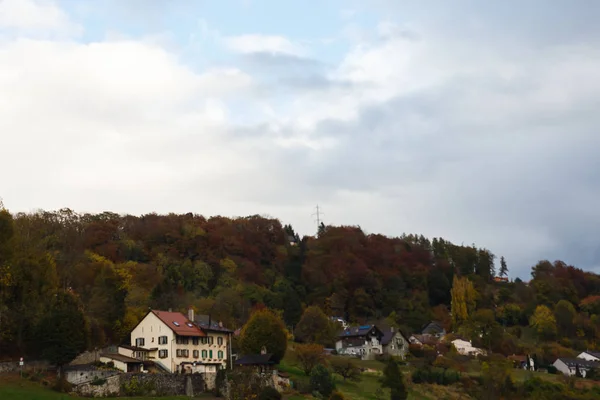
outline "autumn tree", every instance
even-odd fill
[[[548,340],[554,338],[557,332],[557,326],[555,317],[551,310],[547,306],[543,305],[536,306],[536,308],[534,313],[529,320],[530,324],[535,330],[537,334],[540,338]]]
[[[501,256],[500,261],[500,265],[499,276],[504,277],[506,277],[508,273],[508,269],[506,261],[504,257],[505,256]]]
[[[348,380],[357,382],[361,380],[361,373],[360,369],[356,363],[352,359],[343,357],[345,358],[333,358],[330,363],[334,373],[338,374],[342,377],[344,381]]]
[[[455,276],[453,282],[451,293],[452,300],[451,309],[453,326],[458,327],[467,322],[475,309],[477,293],[472,283],[468,278]]]
[[[315,344],[308,343],[306,344],[297,344],[295,347],[295,352],[298,363],[306,375],[310,375],[310,373],[315,366],[325,361],[325,354],[323,345]]]
[[[383,387],[390,388],[391,392],[390,397],[391,400],[406,400],[408,396],[408,392],[404,382],[404,379],[402,373],[399,368],[398,362],[392,359],[387,362],[383,372],[383,377],[381,381]]]
[[[244,354],[259,354],[265,347],[267,352],[272,354],[275,362],[278,364],[285,354],[287,346],[287,332],[284,324],[280,317],[270,309],[262,309],[253,313],[248,321],[241,330],[239,343],[241,350]]]
[[[335,336],[335,326],[323,311],[318,306],[311,306],[306,309],[295,328],[295,336],[298,341],[308,343],[317,343],[325,346],[332,344]]]

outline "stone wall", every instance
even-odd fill
[[[66,379],[71,384],[77,385],[93,381],[95,379],[105,379],[112,376],[117,375],[121,372],[120,371],[110,370],[93,369],[85,368],[77,369],[79,368],[71,368],[65,371]]]
[[[71,365],[78,365],[89,364],[97,362],[100,358],[100,354],[105,353],[109,353],[113,352],[113,353],[117,351],[117,347],[113,346],[101,349],[98,349],[84,352],[78,355],[73,361],[68,364]]]
[[[25,371],[45,371],[55,369],[48,362],[44,361],[25,361],[22,370]],[[15,372],[22,371],[18,360],[13,362],[4,362],[0,363],[0,373]]]
[[[93,385],[89,382],[78,385],[74,388],[75,392],[82,396],[95,397],[100,397],[120,395],[141,396],[169,396],[197,394],[204,392],[205,386],[205,379],[202,374],[186,375],[156,374],[140,373],[125,373],[106,378],[106,382],[102,385]]]
[[[76,386],[75,391],[80,395],[88,397],[102,397],[115,396],[120,393],[121,385],[121,375],[115,375],[110,377],[106,378],[106,383],[102,385],[94,385],[89,382],[81,384]]]

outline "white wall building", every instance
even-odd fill
[[[552,364],[556,369],[566,375],[571,376],[575,375],[578,368],[583,378],[585,378],[589,370],[593,368],[600,368],[600,362],[594,361],[589,361],[585,359],[579,358],[559,358]]]
[[[456,339],[451,342],[456,349],[459,354],[464,355],[470,356],[485,355],[486,353],[485,351],[479,348],[473,347],[471,342],[460,339]]]
[[[202,326],[194,321],[194,313],[191,308],[186,316],[178,312],[151,310],[130,333],[131,344],[137,348],[148,349],[148,358],[170,372],[195,373],[215,372],[219,369],[227,367],[231,361],[231,331],[224,328],[219,324],[211,324],[207,326]]]
[[[600,361],[600,352],[598,352],[584,351],[577,356],[577,358],[582,359],[589,361]]]

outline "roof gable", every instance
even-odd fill
[[[178,335],[183,336],[190,336],[199,337],[206,336],[206,334],[194,324],[185,316],[182,313],[156,310],[150,311],[160,320]]]

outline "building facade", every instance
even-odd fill
[[[195,373],[216,372],[216,370],[230,366],[231,360],[231,331],[221,327],[202,327],[194,321],[194,311],[190,309],[187,316],[178,312],[152,310],[145,316],[131,332],[130,337],[132,347],[146,349],[145,357],[172,373]],[[145,353],[139,350],[140,355]]]
[[[364,360],[373,359],[378,355],[383,354],[383,348],[381,341],[384,335],[382,331],[378,329],[375,325],[366,325],[362,326],[345,328],[338,336],[338,339],[336,343],[336,350],[339,355],[347,355],[359,357]]]

